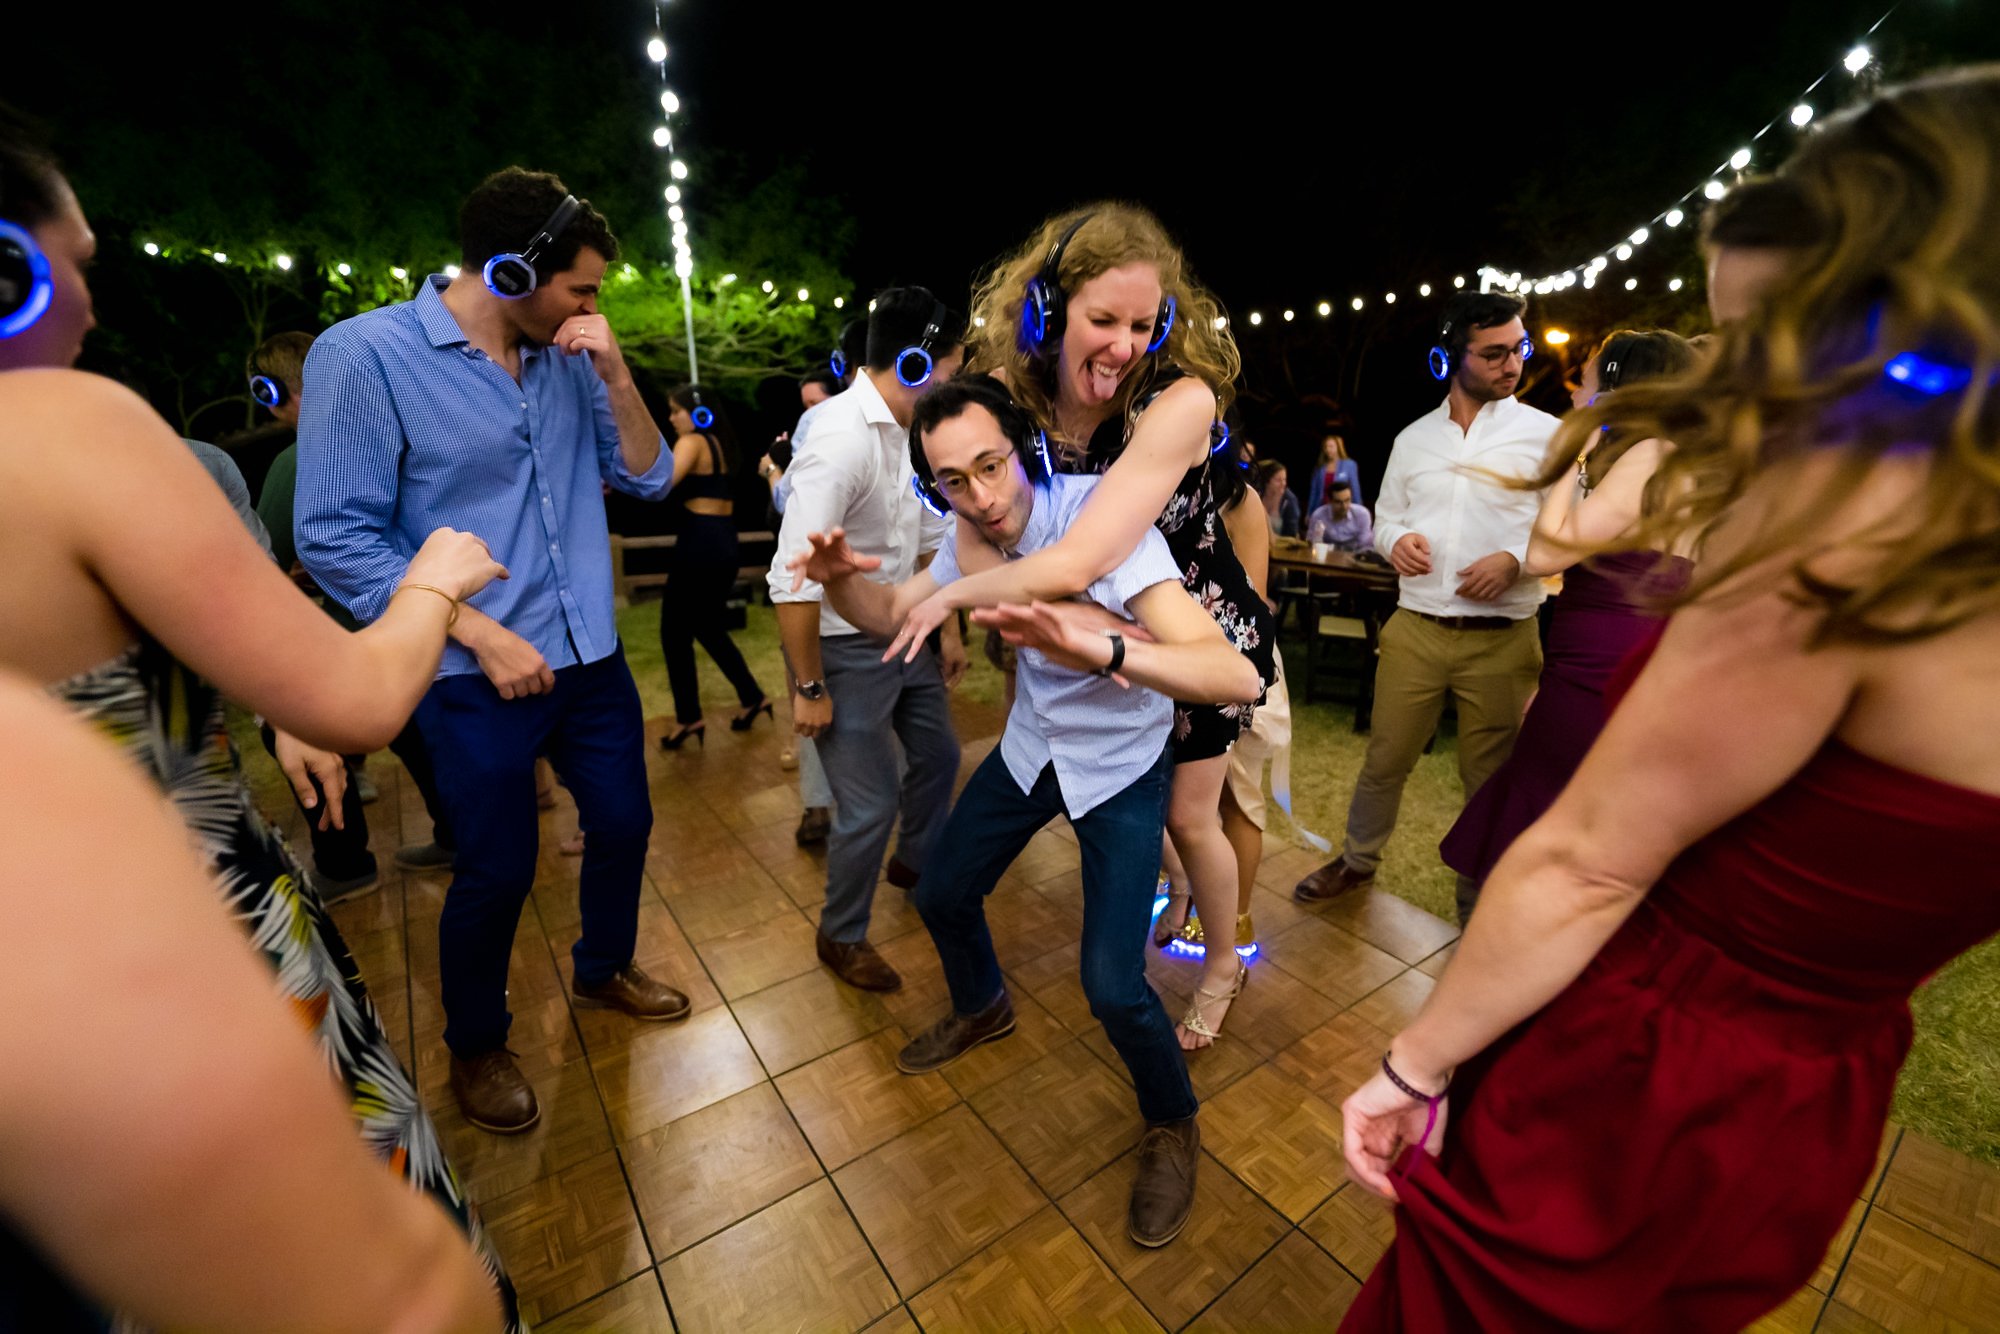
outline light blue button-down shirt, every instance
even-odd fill
[[[1066,812],[1076,819],[1130,786],[1155,765],[1168,741],[1175,706],[1163,694],[1140,686],[1123,687],[1111,679],[1054,664],[1038,650],[1022,646],[1017,653],[1016,698],[1001,741],[1002,758],[1023,794],[1030,792],[1044,767],[1053,764]],[[1138,548],[1117,568],[1085,589],[1084,598],[1128,618],[1127,601],[1157,583],[1180,583],[1181,572],[1158,529],[1149,526]],[[1100,478],[1060,474],[1038,489],[1022,539],[1009,558],[1018,558],[1060,540]],[[928,569],[940,587],[961,577],[955,551],[957,525],[952,525]]]
[[[588,356],[524,345],[518,381],[470,343],[440,296],[447,279],[432,274],[411,302],[372,311],[339,323],[316,340],[305,364],[294,519],[300,560],[319,584],[365,623],[381,615],[412,555],[435,528],[449,526],[481,536],[511,576],[490,584],[469,603],[533,645],[553,668],[601,660],[617,647],[607,523],[600,481],[647,500],[663,497],[672,483],[673,458],[663,439],[656,464],[636,476],[625,467],[608,395]],[[440,676],[479,671],[472,652],[450,641],[439,668]]]

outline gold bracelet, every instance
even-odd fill
[[[446,599],[450,606],[450,612],[445,627],[448,632],[458,619],[460,606],[459,601],[444,590],[428,584],[411,582],[406,582],[398,586],[397,593],[413,589],[432,592]]]

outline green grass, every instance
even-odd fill
[[[1966,953],[1920,990],[1913,1001],[1917,1038],[1898,1085],[1893,1114],[1899,1122],[1959,1151],[2000,1166],[2000,938]],[[1284,646],[1294,694],[1293,798],[1296,823],[1338,843],[1367,738],[1353,732],[1352,684],[1336,681],[1337,700],[1304,704],[1304,644],[1289,638]],[[1454,913],[1453,875],[1437,860],[1436,848],[1461,806],[1454,737],[1448,725],[1431,753],[1422,757],[1406,786],[1399,824],[1379,873],[1378,886],[1448,920]],[[646,602],[619,612],[619,627],[647,717],[671,715],[672,705],[657,640],[658,602]],[[776,699],[785,686],[774,617],[769,607],[753,606],[735,640],[760,685]],[[959,689],[970,699],[999,706],[1004,688],[1000,677],[974,645],[971,670]],[[237,737],[262,801],[283,801],[274,770],[251,731]],[[735,707],[733,692],[704,652],[696,651],[704,702],[719,719]],[[1272,806],[1273,834],[1292,837],[1291,823]]]

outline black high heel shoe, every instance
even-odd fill
[[[663,735],[659,739],[659,747],[665,751],[677,751],[689,737],[694,737],[705,749],[705,722],[699,721],[692,724],[677,727],[674,731]]]
[[[767,698],[747,710],[732,717],[730,724],[731,731],[744,732],[751,730],[758,715],[774,716],[772,702]]]

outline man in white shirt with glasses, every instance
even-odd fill
[[[1533,348],[1524,328],[1525,300],[1509,293],[1459,293],[1446,305],[1431,371],[1449,387],[1443,403],[1398,434],[1376,503],[1374,543],[1401,576],[1399,609],[1381,629],[1370,744],[1351,800],[1342,855],[1298,882],[1294,896],[1309,903],[1329,900],[1372,881],[1396,823],[1405,781],[1439,722],[1447,695],[1457,702],[1459,772],[1467,798],[1505,761],[1540,673],[1541,655],[1536,619],[1544,587],[1520,570],[1541,498],[1536,491],[1506,486],[1503,480],[1537,473],[1558,419],[1513,398]],[[1457,899],[1461,925],[1471,912],[1477,887],[1461,877]]]

